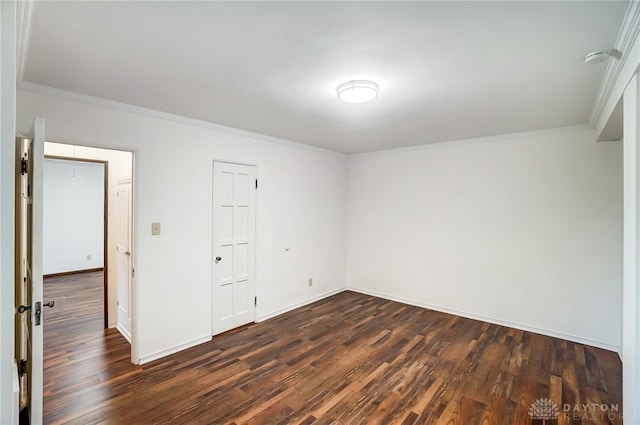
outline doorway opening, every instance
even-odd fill
[[[43,257],[46,278],[43,285],[45,296],[60,301],[44,316],[43,413],[46,422],[56,416],[58,395],[68,390],[70,384],[68,367],[79,368],[88,375],[84,379],[100,379],[93,369],[95,362],[111,355],[109,346],[115,341],[120,341],[122,361],[136,362],[135,351],[135,336],[132,317],[133,295],[133,163],[134,157],[132,152],[50,142],[44,142],[45,165],[43,174],[44,198],[44,246],[53,245]],[[55,164],[66,181],[55,181],[56,173],[45,166]],[[129,189],[126,203],[119,199],[123,183]],[[73,204],[73,212],[58,205],[60,211],[56,212],[56,204]],[[77,195],[75,199],[69,199],[72,189]],[[57,242],[48,240],[57,233]],[[127,306],[124,316],[120,305]],[[103,172],[96,177],[98,167]],[[65,257],[66,262],[61,265],[61,257]],[[73,379],[79,379],[79,375],[75,374]]]
[[[77,208],[83,208],[84,216],[77,209],[74,213],[75,220],[66,226],[60,226],[65,220],[69,221],[69,217],[53,216],[51,226],[64,227],[58,230],[58,252],[72,251],[66,267],[58,267],[57,274],[45,271],[45,275],[61,276],[65,271],[94,272],[102,271],[103,287],[102,299],[103,311],[103,328],[117,328],[131,344],[133,333],[131,315],[131,309],[127,309],[128,318],[119,313],[118,305],[123,304],[129,306],[132,302],[133,269],[132,228],[132,219],[133,200],[130,192],[128,202],[123,204],[118,198],[120,187],[124,181],[131,187],[133,176],[133,152],[51,142],[45,142],[44,147],[46,162],[56,163],[60,169],[66,167],[67,183],[71,182],[76,186],[78,197],[84,198],[73,201]],[[45,192],[45,227],[47,223],[47,216],[55,204]],[[61,184],[50,195],[58,198],[68,196]],[[52,185],[55,173],[44,173],[45,189]],[[121,246],[126,246],[127,262],[123,265],[118,253]],[[102,167],[104,171],[102,182],[98,185],[95,171],[97,167]],[[79,231],[84,221],[92,221],[93,225],[92,230]],[[45,253],[44,264],[54,263]],[[45,236],[44,245],[48,245],[48,230],[44,229]],[[118,280],[127,279],[125,285]],[[96,229],[96,222],[100,222],[101,226]],[[102,205],[102,211],[98,212],[99,205]]]
[[[50,314],[59,316],[67,308],[66,303],[80,296],[83,301],[76,307],[80,309],[88,302],[92,304],[99,299],[102,305],[101,312],[103,328],[108,328],[108,271],[107,267],[108,249],[107,243],[108,203],[107,195],[108,187],[108,162],[103,160],[85,160],[45,155],[44,165],[43,246],[43,275],[45,286],[45,297],[58,300],[58,308]],[[81,285],[72,290],[61,283],[56,285],[51,282],[66,282],[65,276],[84,275],[90,273],[99,273],[103,281],[102,288],[88,289]],[[74,320],[80,320],[80,316],[75,315]]]

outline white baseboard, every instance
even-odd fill
[[[295,309],[315,302],[347,290],[347,287],[342,287],[304,300],[290,305],[276,310],[264,315],[258,316],[255,321],[258,323],[269,319],[285,313]]]
[[[144,364],[178,352],[195,346],[212,340],[213,336],[207,336],[151,354],[139,357],[139,364]],[[258,323],[295,309],[312,303],[336,294],[344,291],[347,289],[343,287],[316,296],[274,311],[265,315],[260,316],[256,318],[255,322]],[[127,338],[127,336],[122,331],[119,326],[115,327]]]
[[[130,333],[123,327],[118,323],[117,323],[115,327],[129,343],[130,345],[132,342],[132,337]]]
[[[203,337],[163,350],[147,355],[139,357],[139,364],[144,364],[178,352],[195,346],[203,343],[211,341],[212,337],[210,336]]]
[[[578,336],[517,323],[461,311],[411,300],[375,291],[359,288],[349,287],[345,289],[372,296],[402,303],[467,318],[481,321],[526,331],[540,334],[600,348],[611,351],[620,353],[621,347],[616,345],[610,344],[604,342]]]
[[[255,322],[259,323],[301,307],[305,306],[342,292],[347,291],[352,291],[405,304],[481,321],[549,336],[604,349],[618,353],[622,359],[621,347],[599,341],[564,333],[535,327],[452,309],[420,302],[366,289],[353,287],[343,287],[326,292],[257,317]],[[195,346],[210,341],[213,336],[206,336],[148,355],[140,357],[139,364],[144,364]],[[115,327],[130,341],[120,327]]]

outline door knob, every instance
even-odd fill
[[[32,309],[32,306],[30,306],[20,305],[17,309],[18,313],[22,313],[21,314]]]
[[[218,264],[222,259],[222,257],[218,256],[215,259],[215,264]]]
[[[55,300],[53,299],[48,302],[44,303],[43,302],[43,306],[51,308],[53,308],[55,304]]]

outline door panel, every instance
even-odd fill
[[[31,332],[31,315],[28,311],[23,313],[18,312],[19,306],[32,306],[31,277],[28,255],[27,242],[29,228],[28,224],[30,212],[29,201],[30,186],[29,160],[31,156],[31,139],[17,138],[16,143],[16,163],[17,167],[15,180],[16,184],[15,195],[15,246],[16,264],[15,271],[16,275],[15,296],[16,317],[15,322],[16,328],[15,332],[16,339],[15,352],[19,373],[20,397],[20,409],[23,413],[28,411],[30,407],[31,353],[32,349]]]
[[[41,309],[53,304],[43,303],[42,259],[43,243],[43,202],[44,120],[36,117],[33,127],[33,134],[31,138],[17,138],[16,175],[16,231],[15,235],[16,269],[16,360],[20,367],[20,385],[22,417],[27,417],[31,424],[41,424],[43,419],[42,402],[43,378],[43,338],[44,316]]]
[[[255,245],[256,167],[214,161],[213,190],[213,296],[212,304],[213,308],[212,333],[215,335],[248,323],[255,321]]]
[[[132,274],[131,251],[131,182],[123,182],[117,184],[116,195],[115,222],[116,232],[115,232],[117,272],[117,309],[118,313],[117,322],[117,328],[130,343],[131,341],[131,328],[132,317],[130,308],[132,293]]]

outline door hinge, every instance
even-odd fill
[[[256,179],[255,182],[255,188],[257,191],[258,187],[258,179]]]
[[[24,158],[22,158],[21,161],[21,175],[25,175],[27,172],[27,160]]]
[[[132,268],[132,277],[135,277],[135,270],[136,269]]]
[[[18,367],[18,371],[19,377],[21,377],[26,373],[27,369],[27,360],[23,359],[21,359]]]
[[[257,297],[258,296],[254,297],[254,306],[257,306]]]

